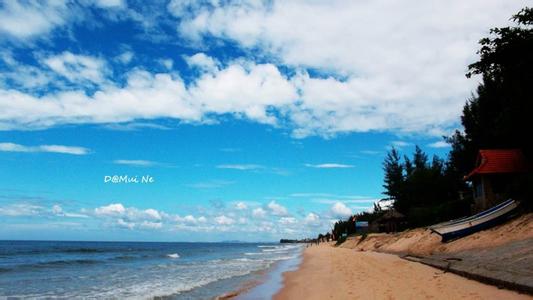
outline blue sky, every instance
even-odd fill
[[[480,79],[465,79],[466,65],[476,60],[477,41],[488,34],[488,28],[509,24],[509,17],[523,6],[525,2],[492,1],[403,3],[320,1],[310,3],[297,1],[150,1],[70,1],[11,1],[0,4],[0,218],[0,239],[42,239],[199,241],[241,240],[259,241],[306,237],[328,230],[334,220],[370,208],[382,195],[382,159],[392,145],[409,155],[417,143],[429,154],[446,155],[448,149],[441,137],[459,127],[460,110]],[[105,183],[106,176],[154,177],[153,183]]]

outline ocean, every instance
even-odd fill
[[[298,257],[302,249],[301,245],[269,243],[201,243],[115,242],[20,241],[0,241],[0,297],[41,298],[63,298],[74,299],[78,298],[135,299],[211,299],[216,296],[239,289],[246,283],[259,280],[279,262],[294,260]]]

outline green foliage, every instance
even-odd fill
[[[403,167],[400,162],[400,156],[398,151],[394,147],[387,155],[383,164],[383,168],[385,173],[384,184],[383,186],[385,190],[384,194],[388,195],[390,198],[395,199],[399,198],[401,196],[400,194],[401,186],[403,182]]]
[[[532,149],[530,141],[524,135],[532,130],[533,126],[530,120],[533,106],[533,9],[525,8],[512,18],[518,26],[513,27],[495,28],[491,30],[491,36],[480,40],[481,47],[478,52],[480,60],[470,65],[466,76],[481,75],[482,83],[478,86],[477,91],[465,105],[461,119],[464,129],[464,133],[458,132],[447,139],[452,143],[451,160],[458,171],[465,173],[472,169],[478,149],[489,148],[521,148],[528,159],[532,157]]]
[[[406,216],[409,226],[422,226],[468,214],[469,201],[458,201],[460,190],[465,186],[458,183],[455,172],[451,171],[449,164],[437,156],[433,157],[431,163],[428,162],[428,156],[417,145],[412,160],[405,156],[403,163],[398,159],[399,155],[395,149],[390,150],[384,161],[385,180],[385,190],[384,194],[389,195],[394,202],[395,209]]]
[[[481,75],[482,83],[478,86],[476,94],[471,97],[464,106],[461,121],[465,132],[457,132],[448,139],[452,146],[450,154],[450,168],[457,176],[467,174],[474,166],[478,149],[520,148],[530,162],[533,157],[533,145],[527,135],[533,131],[533,124],[530,120],[533,107],[533,8],[525,8],[511,18],[518,26],[491,29],[491,36],[480,40],[479,61],[469,65],[468,77],[475,75]],[[530,172],[518,190],[522,191],[523,198],[527,200],[532,194],[533,179]],[[526,205],[533,206],[530,199]]]

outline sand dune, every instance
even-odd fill
[[[495,247],[515,241],[524,240],[533,238],[533,214],[531,213],[522,216],[497,227],[479,232],[474,234],[445,244],[441,243],[441,238],[436,234],[432,233],[428,230],[421,228],[411,230],[394,234],[370,234],[362,241],[357,237],[351,237],[339,247],[360,250],[369,250],[392,253],[396,253],[418,255],[428,255],[440,253],[450,253],[475,249],[485,249]]]

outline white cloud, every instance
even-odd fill
[[[444,141],[439,141],[432,143],[428,144],[429,147],[434,148],[446,148],[451,147],[450,144]]]
[[[288,215],[288,213],[287,209],[283,206],[279,204],[274,201],[270,201],[272,202],[268,203],[267,207],[271,213],[272,214],[278,216],[284,216]]]
[[[89,149],[81,147],[77,147],[58,145],[42,145],[37,148],[43,152],[60,153],[67,154],[80,155],[84,155],[89,153]]]
[[[218,116],[227,114],[274,126],[287,126],[295,137],[318,135],[327,137],[346,132],[391,131],[395,133],[418,133],[440,135],[457,125],[463,104],[477,84],[477,80],[464,78],[466,66],[477,59],[478,40],[487,35],[490,27],[508,25],[510,16],[529,2],[523,1],[474,0],[466,2],[457,0],[443,2],[435,0],[413,3],[374,1],[370,3],[355,1],[246,1],[171,1],[166,8],[177,18],[179,34],[201,43],[204,36],[218,44],[229,41],[242,49],[246,58],[231,58],[222,62],[201,52],[183,58],[189,65],[202,71],[185,84],[177,73],[165,74],[147,72],[137,68],[126,75],[127,83],[110,81],[107,63],[101,58],[65,52],[41,60],[51,68],[43,72],[30,66],[19,66],[20,73],[15,81],[24,88],[0,88],[0,130],[44,128],[64,124],[97,123],[101,124],[130,122],[141,119],[171,118],[187,122],[214,122]],[[63,2],[9,1],[0,8],[0,32],[19,39],[41,36],[66,23],[70,17],[69,6]],[[101,0],[93,3],[102,6],[120,6],[126,3],[116,0]],[[63,77],[76,86],[61,87],[49,73]],[[16,74],[14,70],[0,76],[12,80]],[[125,52],[123,62],[129,62],[132,56]],[[264,63],[253,63],[254,57]],[[42,90],[33,94],[38,85]],[[25,91],[32,84],[32,92]],[[58,89],[47,89],[50,84]]]
[[[86,208],[80,209],[81,214],[68,213],[57,203],[48,208],[36,205],[24,203],[0,206],[0,215],[4,216],[17,217],[31,216],[35,218],[45,218],[43,224],[49,224],[50,218],[76,217],[81,218],[93,218],[87,222],[99,224],[103,228],[116,227],[131,230],[147,230],[191,232],[198,232],[214,234],[223,232],[229,234],[238,234],[246,239],[259,233],[264,237],[276,239],[280,237],[297,238],[313,236],[319,231],[327,230],[325,222],[321,222],[320,217],[314,213],[310,213],[304,218],[290,216],[285,209],[275,202],[271,202],[263,207],[257,207],[251,212],[243,210],[232,210],[222,211],[218,209],[210,211],[204,209],[205,217],[191,214],[185,216],[152,209],[142,209],[131,206],[127,207],[121,203],[113,203],[90,209]],[[257,205],[257,203],[250,202],[250,205]],[[83,227],[83,222],[77,224]]]
[[[239,210],[246,210],[248,206],[247,207],[246,203],[242,202],[239,202],[235,204],[235,208]]]
[[[117,220],[117,225],[120,227],[126,228],[132,230],[135,226],[136,224],[132,222],[128,222],[120,218],[120,219]]]
[[[214,218],[215,222],[220,225],[231,225],[235,223],[235,220],[231,218],[224,215],[222,215]]]
[[[412,144],[404,141],[398,140],[396,141],[392,141],[391,140],[390,145],[397,148],[401,148],[406,147]]]
[[[134,53],[131,51],[125,51],[115,58],[123,64],[129,64],[132,60],[134,56]]]
[[[305,224],[309,225],[313,225],[315,226],[320,224],[320,218],[318,215],[311,212],[309,213],[308,213],[304,220]]]
[[[375,1],[370,3],[355,1],[268,1],[214,2],[204,6],[190,4],[169,6],[170,11],[181,18],[180,34],[197,41],[204,36],[230,40],[247,49],[260,52],[267,57],[298,69],[313,68],[324,72],[327,78],[312,78],[304,72],[294,78],[295,85],[301,90],[301,102],[289,117],[296,124],[295,136],[353,131],[388,130],[437,134],[456,123],[462,106],[477,83],[464,77],[466,66],[476,60],[477,41],[486,35],[491,27],[509,24],[509,17],[525,5],[527,1],[452,1],[443,2],[435,0],[418,3]]]
[[[0,215],[16,217],[25,216],[57,216],[73,218],[88,218],[88,216],[84,214],[66,212],[60,205],[55,204],[49,209],[42,206],[33,204],[25,203],[15,203],[1,207],[0,208]]]
[[[197,54],[190,56],[185,56],[183,57],[187,64],[191,67],[200,69],[202,71],[210,72],[214,72],[218,70],[218,65],[219,65],[218,61],[211,57],[206,55],[203,53],[197,53]]]
[[[73,53],[66,51],[61,54],[43,59],[43,63],[55,72],[71,82],[79,82],[84,83],[88,82],[97,83],[103,83],[106,71],[106,63],[102,59],[90,56],[73,54]]]
[[[44,208],[40,206],[26,203],[14,203],[16,204],[5,205],[7,206],[0,207],[0,215],[5,216],[17,217],[18,216],[32,216],[41,214],[43,212]]]
[[[162,223],[161,221],[166,218],[173,218],[169,215],[151,208],[142,210],[135,207],[126,207],[120,203],[113,203],[105,206],[98,207],[93,210],[95,216],[107,220],[112,219],[116,219],[117,224],[121,227],[132,229],[135,227],[154,229],[159,226],[155,223]]]
[[[147,209],[143,211],[147,214],[147,215],[153,219],[159,220],[161,219],[161,215],[160,214],[157,210],[153,209]]]
[[[124,5],[124,4],[123,0],[95,0],[95,5],[96,5],[102,8],[112,8],[123,7]]]
[[[252,211],[252,215],[255,217],[260,218],[264,218],[266,215],[266,211],[264,209],[260,208],[256,208]]]
[[[340,201],[345,204],[360,204],[362,205],[367,204],[366,208],[372,208],[373,203],[381,199],[371,198],[360,198],[362,199],[357,198],[355,199],[345,198],[341,200],[338,198],[314,198],[313,197],[312,202],[316,203],[325,204],[334,204]]]
[[[54,204],[56,205],[53,205],[51,210],[52,214],[56,216],[60,216],[72,218],[88,218],[88,216],[84,214],[74,213],[72,213],[64,211],[60,205]]]
[[[218,165],[217,168],[222,169],[226,169],[245,170],[255,170],[264,168],[263,166],[254,164],[225,164],[221,165]]]
[[[124,206],[120,203],[113,203],[115,204],[110,204],[106,206],[102,206],[94,209],[96,215],[111,216],[118,215],[122,215],[126,210]]]
[[[159,163],[153,162],[155,161],[141,160],[114,160],[113,163],[117,164],[126,165],[137,166],[141,166],[145,167],[157,165]]]
[[[162,228],[163,224],[160,222],[155,222],[143,221],[140,225],[141,228],[148,229],[158,229]]]
[[[219,114],[231,113],[238,117],[242,116],[260,123],[275,125],[278,120],[273,114],[268,112],[269,108],[274,107],[281,108],[291,104],[298,98],[296,87],[282,75],[279,69],[271,64],[239,63],[234,63],[212,74],[203,74],[190,89],[190,94],[197,103],[202,103],[204,112],[215,112]]]
[[[379,206],[382,210],[390,209],[393,208],[394,202],[394,200],[386,200],[376,199],[375,204]],[[373,210],[373,207],[372,208]]]
[[[0,31],[8,34],[16,38],[25,39],[42,35],[47,33],[56,27],[64,24],[67,17],[67,3],[62,1],[49,1],[45,2],[35,1],[24,2],[16,0],[5,1],[0,8]]]
[[[256,65],[252,63],[245,66],[234,64],[213,74],[205,74],[186,87],[182,79],[173,74],[154,74],[137,69],[126,74],[127,82],[120,87],[109,81],[99,85],[99,90],[93,93],[87,93],[84,89],[46,93],[42,97],[15,90],[0,90],[0,129],[26,128],[24,129],[42,128],[61,124],[98,123],[120,123],[129,122],[139,119],[152,119],[164,117],[178,119],[187,122],[208,122],[217,115],[231,114],[239,118],[247,118],[261,123],[274,124],[278,121],[273,113],[268,111],[270,107],[287,105],[297,98],[295,89],[276,67],[270,64]],[[59,60],[53,64],[57,71],[74,80],[81,80],[85,78],[95,81],[102,80],[103,75],[96,66],[75,72],[69,69]],[[86,87],[81,83],[80,88]]]
[[[53,66],[58,73],[78,84],[80,90],[62,91],[36,96],[16,90],[0,90],[0,130],[45,128],[62,124],[95,123],[123,123],[143,119],[170,118],[179,119],[185,122],[211,122],[221,115],[230,114],[237,118],[244,118],[260,123],[278,126],[281,121],[293,130],[293,136],[302,137],[313,135],[330,136],[340,132],[379,130],[422,131],[428,134],[427,126],[437,126],[442,123],[437,119],[425,116],[405,116],[407,121],[422,120],[428,125],[406,127],[391,123],[396,117],[390,114],[409,114],[413,111],[404,105],[386,114],[354,111],[356,104],[344,103],[337,107],[308,100],[308,93],[316,93],[309,89],[308,81],[331,81],[332,79],[311,79],[306,75],[298,74],[291,78],[286,78],[277,67],[271,64],[256,64],[248,62],[236,62],[212,74],[203,74],[186,87],[182,79],[173,74],[154,74],[138,69],[126,74],[127,80],[125,85],[120,87],[109,81],[101,82],[105,77],[105,71],[98,66],[87,67],[81,66],[78,73],[66,68],[61,61],[54,61]],[[85,82],[99,82],[97,91],[89,95],[83,90]],[[336,87],[325,87],[323,91],[329,94],[335,91]],[[328,99],[342,99],[336,96],[328,95]],[[456,120],[457,113],[448,120]]]
[[[15,88],[19,88],[28,90],[32,90],[50,84],[54,79],[54,75],[41,68],[31,65],[25,65],[17,60],[12,50],[7,49],[0,51],[0,61],[3,61],[4,65],[5,66],[0,74],[0,85],[11,86]]]
[[[62,208],[60,207],[62,206],[57,205],[53,205],[52,209],[52,213],[58,215],[58,214],[62,214],[63,212]]]
[[[334,163],[325,163],[321,164],[305,164],[306,167],[315,168],[329,169],[338,168],[351,168],[355,167],[353,165]]]
[[[231,64],[212,74],[203,74],[187,87],[180,78],[169,74],[153,74],[138,69],[127,74],[127,83],[122,87],[117,87],[112,83],[108,82],[98,91],[90,96],[81,90],[59,92],[38,97],[14,90],[0,90],[0,129],[23,128],[27,129],[47,127],[67,123],[121,123],[133,121],[137,119],[174,118],[187,122],[208,122],[218,115],[231,114],[239,119],[243,117],[257,122],[277,126],[281,118],[288,118],[288,126],[293,128],[294,137],[303,137],[314,134],[329,135],[344,131],[354,131],[354,128],[335,129],[338,119],[334,113],[326,112],[319,116],[309,115],[312,111],[303,104],[301,93],[305,90],[305,86],[301,86],[301,74],[291,78],[285,78],[276,66],[269,64],[258,64],[242,61]],[[374,130],[379,128],[369,126],[356,131]],[[350,120],[347,124],[365,124],[356,120]],[[345,108],[339,110],[346,114]],[[276,116],[275,109],[280,113]]]
[[[197,222],[196,217],[195,219],[192,215],[188,215],[184,217],[183,220],[184,221],[188,223],[189,223],[193,224]]]
[[[0,151],[9,152],[42,152],[57,153],[77,155],[85,155],[89,153],[89,149],[82,147],[69,146],[59,145],[48,145],[30,146],[26,146],[18,144],[12,143],[0,143]]]
[[[208,221],[207,220],[204,216],[196,217],[192,216],[194,215],[188,215],[184,217],[176,216],[170,218],[182,225],[189,226],[195,226],[199,224],[205,223]]]
[[[337,202],[331,207],[331,211],[334,217],[347,217],[352,215],[352,210],[346,206],[343,202]]]
[[[0,129],[17,128],[15,127],[37,128],[46,127],[64,123],[118,123],[132,121],[137,118],[144,118],[151,119],[164,116],[192,121],[201,121],[201,112],[186,100],[186,90],[183,82],[178,79],[174,80],[169,74],[151,74],[147,72],[138,70],[128,74],[128,81],[125,88],[120,88],[109,86],[89,96],[83,91],[67,91],[56,94],[49,94],[40,98],[16,91],[0,89]]]
[[[287,225],[296,224],[297,222],[297,220],[293,217],[283,217],[278,220],[278,221],[280,224]]]
[[[168,70],[172,70],[174,63],[175,62],[171,59],[160,59],[159,62]]]
[[[197,10],[200,6],[201,5],[199,1],[193,0],[171,0],[167,6],[168,11],[172,14],[177,17],[182,17],[187,14],[191,11]],[[211,1],[214,3],[216,2]]]

